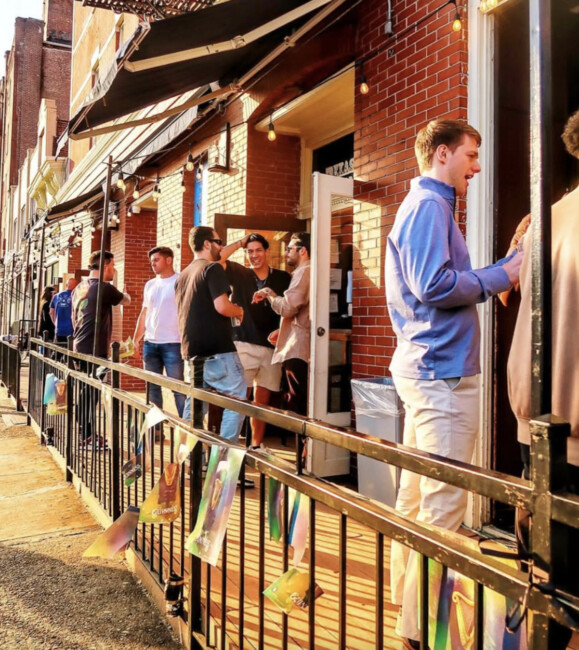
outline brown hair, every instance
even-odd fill
[[[100,250],[92,252],[89,258],[89,270],[97,270],[100,268],[101,252]],[[109,264],[112,259],[114,259],[114,254],[108,251],[104,252],[105,265]]]
[[[214,236],[214,228],[207,226],[196,226],[189,232],[189,244],[193,252],[200,252],[203,248],[205,241],[210,241]]]
[[[579,159],[579,111],[576,111],[568,120],[565,126],[562,136],[561,136],[566,148],[567,152],[574,157]]]
[[[171,257],[169,258],[174,258],[173,250],[171,248],[164,246],[157,246],[153,248],[148,252],[149,259],[153,255],[157,253],[161,255],[166,258]]]
[[[421,173],[427,170],[431,169],[434,155],[437,149],[441,145],[445,145],[453,152],[462,142],[465,135],[472,136],[480,147],[482,140],[481,135],[476,129],[465,122],[454,120],[439,119],[432,121],[420,130],[417,136],[415,144],[415,153]]]

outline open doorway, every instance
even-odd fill
[[[495,211],[496,257],[504,255],[518,223],[530,210],[530,139],[529,28],[528,1],[505,2],[495,13],[496,74],[496,120]],[[552,112],[552,202],[558,200],[567,190],[577,184],[577,163],[565,152],[560,136],[568,116],[579,108],[579,54],[576,45],[579,34],[579,0],[560,0],[552,4]],[[519,295],[513,291],[507,309],[496,302],[494,318],[495,339],[493,357],[495,381],[493,395],[493,469],[519,476],[522,468],[516,432],[516,421],[510,409],[507,389],[506,366],[519,304]],[[512,523],[512,509],[496,503],[493,510],[493,519],[496,524],[509,528]]]

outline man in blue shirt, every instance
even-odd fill
[[[385,281],[388,309],[398,343],[390,367],[396,389],[405,406],[404,444],[431,453],[465,462],[471,461],[478,428],[480,332],[476,305],[517,283],[523,254],[516,252],[511,256],[483,269],[473,270],[464,238],[454,217],[456,197],[465,195],[469,182],[481,169],[478,158],[481,135],[467,123],[451,120],[434,120],[418,133],[414,149],[422,176],[411,180],[411,189],[399,208],[392,230],[387,239]],[[456,531],[463,522],[468,497],[464,490],[403,470],[395,509],[411,519]],[[399,543],[393,543],[391,553],[391,601],[402,606],[397,628],[407,648],[418,648],[419,631],[417,605],[416,554]]]
[[[55,324],[55,342],[67,344],[67,338],[73,334],[72,314],[72,292],[77,285],[77,281],[74,277],[70,277],[66,283],[66,289],[53,297],[50,306],[50,316]]]

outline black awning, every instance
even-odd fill
[[[231,0],[205,9],[155,22],[141,24],[128,42],[118,51],[114,65],[94,88],[88,100],[70,122],[69,134],[76,134],[137,110],[196,88],[216,82],[222,87],[234,82],[261,60],[306,20],[305,16],[331,0]]]
[[[64,218],[82,210],[90,206],[104,194],[102,187],[100,185],[90,190],[67,201],[55,205],[48,210],[45,215],[46,221],[48,223]]]

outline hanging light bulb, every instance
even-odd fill
[[[487,7],[489,11],[497,6],[497,0],[487,0]]]
[[[137,179],[132,195],[134,197],[132,198],[136,200],[140,197],[139,184]]]
[[[360,93],[365,95],[369,93],[369,87],[364,74],[362,71],[360,81]]]
[[[199,182],[202,178],[203,170],[204,167],[202,162],[199,162],[197,169],[196,176],[196,178]]]
[[[123,191],[126,189],[126,185],[124,180],[124,176],[122,170],[120,170],[116,185],[117,187]]]
[[[275,141],[277,136],[271,115],[270,116],[270,120],[268,128],[268,140],[271,142]]]
[[[180,188],[181,192],[184,193],[186,192],[185,177],[184,173],[182,173],[182,178]]]
[[[159,183],[155,184],[152,194],[152,198],[156,201],[160,198],[161,192],[161,190],[159,184],[157,184]]]
[[[452,30],[455,32],[460,32],[462,28],[462,25],[459,13],[457,8],[457,10],[455,14],[454,20],[452,24]]]
[[[193,171],[194,167],[195,166],[193,157],[190,151],[187,158],[186,166],[185,164],[185,166],[186,170],[190,172]]]

